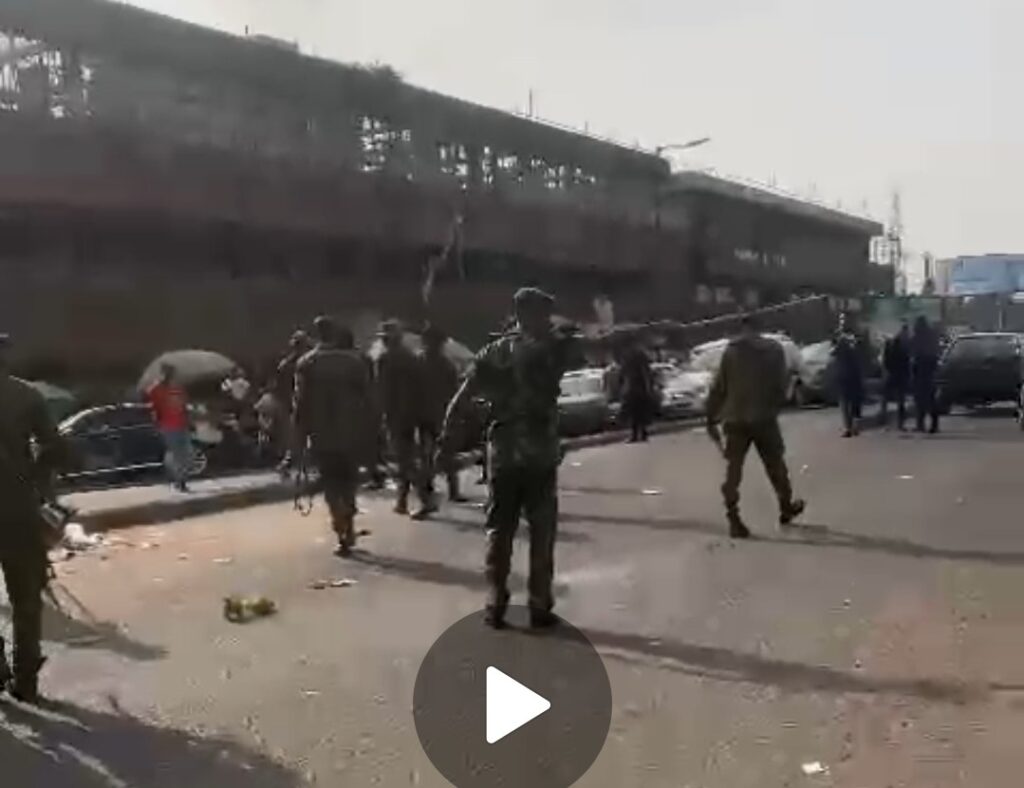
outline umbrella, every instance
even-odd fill
[[[52,419],[57,423],[78,410],[78,402],[74,394],[53,384],[43,381],[28,381],[28,384],[42,395]]]
[[[192,387],[208,383],[218,383],[238,366],[233,360],[219,353],[210,351],[189,349],[167,352],[156,358],[147,366],[138,383],[138,389],[143,392],[159,380],[161,368],[165,363],[175,367],[178,383],[185,387]]]
[[[443,347],[443,353],[461,372],[473,361],[475,354],[464,345],[453,339],[448,338]],[[423,351],[422,337],[414,333],[408,332],[403,335],[403,343],[411,352],[419,354]],[[368,352],[371,359],[377,360],[384,351],[384,343],[379,337],[373,343]]]

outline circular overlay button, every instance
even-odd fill
[[[419,669],[414,690],[414,720],[422,748],[437,770],[457,788],[488,788],[492,786],[529,786],[533,788],[569,788],[587,772],[603,748],[610,726],[612,699],[608,676],[600,656],[582,632],[560,618],[552,629],[530,630],[526,608],[509,607],[507,629],[494,631],[485,624],[483,611],[465,617],[447,629],[430,648]]]

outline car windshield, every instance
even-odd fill
[[[949,359],[958,360],[969,358],[992,357],[1010,357],[1017,354],[1017,344],[1012,336],[992,336],[969,336],[958,338],[949,351]]]
[[[727,346],[726,342],[708,346],[700,346],[694,350],[687,365],[690,370],[716,373]]]
[[[592,375],[573,375],[563,377],[560,384],[560,395],[563,397],[574,397],[589,396],[603,393],[603,381],[600,376]]]

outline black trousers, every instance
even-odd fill
[[[723,425],[725,437],[726,478],[721,488],[726,508],[730,515],[737,515],[739,510],[740,489],[746,457],[751,446],[755,447],[761,459],[768,477],[777,495],[781,510],[792,505],[793,492],[785,459],[785,444],[777,418],[753,423],[728,423]]]
[[[46,549],[41,542],[22,545],[10,545],[0,546],[0,566],[12,610],[13,632],[13,669],[16,682],[23,690],[36,688],[37,675],[43,662],[41,645],[43,604],[42,595],[47,583]]]
[[[358,463],[350,453],[333,451],[316,451],[314,457],[320,476],[320,487],[330,514],[332,527],[338,538],[339,543],[350,547],[355,541],[354,522],[357,509]]]
[[[904,426],[906,415],[906,401],[909,391],[909,386],[906,379],[895,379],[889,378],[885,383],[881,407],[880,420],[883,427],[888,423],[888,411],[890,403],[895,402],[897,413],[897,423],[900,428]]]
[[[490,498],[487,520],[486,576],[490,590],[488,605],[492,610],[503,611],[508,603],[507,579],[510,571],[513,546],[521,515],[525,514],[530,529],[529,564],[529,607],[538,611],[551,611],[554,603],[552,589],[554,570],[554,551],[558,520],[557,468],[539,468],[515,467],[493,469],[490,481]]]
[[[939,429],[939,404],[937,400],[936,381],[932,376],[914,381],[914,393],[916,425],[918,431],[925,431],[926,419],[930,421],[930,428],[933,432]]]

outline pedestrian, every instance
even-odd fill
[[[221,389],[228,399],[229,405],[229,410],[237,416],[241,417],[247,406],[252,387],[241,367],[235,366],[222,383]]]
[[[165,450],[165,465],[172,483],[176,489],[182,492],[188,492],[187,482],[193,455],[190,421],[186,391],[177,383],[177,373],[173,364],[163,363],[160,369],[160,378],[146,391],[146,399],[150,406],[154,420],[163,439]]]
[[[930,422],[928,431],[933,434],[939,432],[939,405],[936,392],[940,345],[937,333],[924,316],[920,316],[915,320],[911,346],[913,386],[917,432],[924,432],[927,418]]]
[[[655,405],[656,387],[650,359],[639,341],[631,340],[624,355],[619,374],[622,388],[622,402],[623,412],[630,426],[630,442],[646,442],[648,438],[648,428],[653,416]]]
[[[459,472],[453,451],[448,448],[439,452],[439,440],[447,407],[459,387],[460,376],[454,362],[445,355],[444,349],[449,337],[440,329],[429,325],[423,334],[424,353],[422,359],[423,386],[420,399],[423,410],[419,430],[419,445],[422,465],[429,489],[431,501],[435,499],[433,487],[436,474],[438,470],[446,477],[449,501],[464,502],[460,487]],[[421,510],[420,517],[425,516],[431,512]]]
[[[276,397],[286,412],[283,422],[290,432],[293,423],[292,410],[294,399],[295,375],[298,361],[313,348],[313,344],[308,334],[302,330],[296,330],[290,338],[288,350],[278,363],[275,378]],[[289,447],[278,465],[278,472],[286,479],[293,465],[293,460],[290,447],[295,443],[294,436],[288,434],[284,444]]]
[[[843,437],[848,438],[858,435],[860,430],[860,418],[864,391],[863,370],[863,353],[860,339],[854,329],[847,321],[843,320],[835,338],[832,350],[844,429]]]
[[[777,417],[786,400],[788,379],[787,366],[783,348],[779,343],[760,334],[753,315],[741,317],[741,334],[728,342],[707,399],[708,432],[721,450],[727,463],[726,476],[722,488],[731,538],[746,539],[751,535],[741,517],[739,507],[743,466],[751,444],[757,449],[779,502],[780,525],[787,526],[805,510],[805,501],[794,497],[785,457],[785,445]],[[724,445],[719,428],[719,422],[724,430]]]
[[[881,423],[884,428],[888,425],[888,407],[890,402],[895,402],[897,410],[897,426],[900,431],[905,430],[906,403],[911,377],[910,333],[907,323],[903,322],[898,333],[886,341],[883,352],[883,367],[885,376],[881,409]]]
[[[387,442],[382,405],[380,401],[380,387],[378,382],[376,365],[370,353],[363,353],[362,357],[371,381],[372,405],[373,409],[371,420],[371,452],[367,459],[367,468],[369,479],[368,488],[372,490],[383,490],[386,485],[388,472],[386,456],[386,446]]]
[[[269,385],[264,387],[253,405],[253,411],[256,417],[258,432],[258,444],[261,455],[264,460],[270,459],[277,462],[282,456],[282,447],[287,441],[288,431],[285,425],[287,420],[284,416],[285,409],[275,396],[275,387]]]
[[[356,498],[360,466],[369,448],[372,407],[370,381],[365,363],[355,349],[351,330],[324,316],[317,318],[314,325],[317,344],[297,362],[294,407],[295,456],[308,450],[319,473],[320,482],[338,543],[336,554],[343,557],[350,555],[356,540],[354,522],[357,511]]]
[[[0,565],[12,613],[13,635],[13,670],[7,660],[5,642],[0,637],[0,692],[6,690],[16,699],[29,703],[39,703],[38,674],[44,662],[41,649],[43,594],[48,581],[47,549],[41,504],[51,496],[48,491],[51,474],[64,459],[64,448],[49,415],[44,398],[32,386],[10,375],[10,337],[4,334],[0,338],[0,501]]]
[[[420,518],[427,516],[437,508],[427,486],[427,481],[417,460],[421,455],[417,441],[421,409],[422,366],[420,361],[404,343],[402,327],[398,322],[391,320],[381,324],[380,334],[384,347],[376,362],[376,380],[390,447],[398,467],[398,492],[394,511],[399,514],[409,514],[409,497],[411,489],[415,487],[421,503],[416,515]]]
[[[529,603],[532,627],[545,628],[558,623],[553,613],[554,549],[558,516],[557,475],[561,452],[559,437],[557,402],[560,380],[569,365],[573,342],[564,326],[556,332],[552,326],[553,297],[535,288],[521,288],[514,297],[517,329],[486,346],[477,356],[473,367],[448,408],[442,435],[442,447],[451,440],[453,425],[460,411],[477,393],[490,403],[488,446],[490,500],[487,515],[486,577],[490,589],[485,620],[493,627],[503,628],[509,596],[507,585],[514,539],[523,512],[530,526]]]

